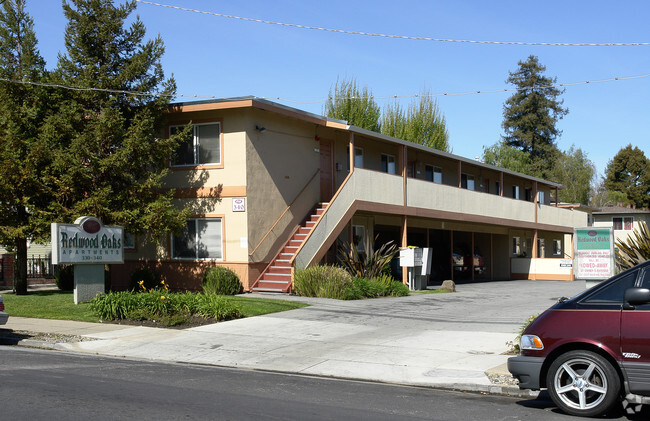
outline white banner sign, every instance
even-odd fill
[[[77,219],[74,224],[65,224],[55,223],[51,224],[52,246],[52,264],[111,264],[124,262],[123,249],[124,240],[122,227],[116,226],[104,226],[97,218],[85,216]]]

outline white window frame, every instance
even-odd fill
[[[193,124],[193,163],[176,163],[172,161],[172,167],[191,167],[203,165],[221,165],[223,152],[222,149],[222,131],[220,122],[209,122],[205,123]],[[219,157],[218,162],[200,162],[200,144],[199,127],[205,126],[209,126],[213,125],[218,127],[218,132],[219,136],[218,141],[219,148],[218,153]],[[169,126],[169,134],[172,134],[173,130],[178,129],[182,130],[184,126],[180,125]]]
[[[171,256],[173,260],[204,260],[223,261],[224,249],[223,232],[224,230],[223,225],[223,218],[219,217],[213,218],[188,218],[187,222],[193,221],[195,225],[194,251],[195,252],[193,257],[185,256],[176,256],[175,243],[175,234],[171,234]],[[200,253],[199,249],[202,244],[199,227],[198,223],[202,221],[213,222],[219,222],[219,239],[218,250],[216,251],[217,257],[199,257]],[[209,252],[214,253],[214,249]]]
[[[543,191],[538,191],[537,194],[537,203],[540,204],[546,204],[544,203],[545,197],[545,192]]]
[[[395,155],[385,154],[381,154],[381,159],[382,171],[387,173],[390,174],[396,174],[396,159]],[[384,171],[384,158],[385,160],[386,164],[386,168]]]
[[[520,187],[517,185],[513,185],[513,198],[519,200],[520,198]]]

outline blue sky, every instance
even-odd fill
[[[547,68],[546,76],[557,77],[558,83],[571,83],[650,74],[650,46],[593,47],[533,46],[454,43],[361,36],[264,24],[171,9],[139,2],[137,13],[145,24],[150,38],[160,34],[167,46],[163,64],[166,74],[175,76],[179,94],[226,97],[254,95],[274,100],[306,111],[322,114],[324,100],[337,77],[356,78],[360,84],[368,86],[376,97],[405,96],[400,101],[405,106],[425,88],[436,94],[497,90],[513,87],[505,84],[509,71],[517,70],[517,62],[535,54]],[[303,0],[152,0],[160,3],[222,14],[310,26],[406,36],[474,40],[564,43],[619,43],[650,42],[650,2],[643,0],[614,2],[601,0],[532,2],[468,0],[372,0],[321,1]],[[570,112],[558,125],[563,132],[557,143],[561,151],[573,146],[583,149],[602,175],[609,160],[628,143],[639,147],[650,158],[650,142],[647,128],[650,111],[650,77],[567,87],[561,98]],[[503,104],[512,92],[437,97],[438,104],[446,119],[453,153],[470,158],[482,155],[483,148],[500,140]],[[58,53],[64,51],[64,20],[60,0],[26,0],[34,21],[40,49],[50,68],[55,67]],[[394,100],[378,99],[380,106]]]

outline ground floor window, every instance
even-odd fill
[[[172,258],[177,259],[222,259],[222,218],[210,218],[208,219],[188,219],[184,228],[178,235],[173,235],[172,240]]]

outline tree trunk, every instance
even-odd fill
[[[16,254],[14,278],[14,283],[15,293],[18,295],[27,295],[27,241],[24,237],[16,240]]]

